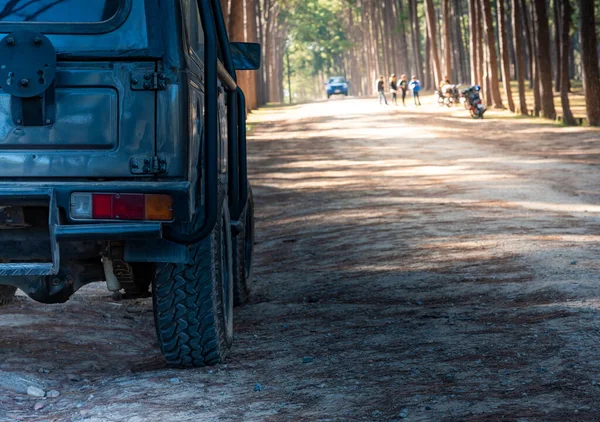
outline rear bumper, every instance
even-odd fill
[[[56,241],[105,241],[140,240],[155,239],[162,238],[162,223],[152,223],[144,223],[90,224],[68,225],[57,226],[55,230]]]
[[[70,209],[71,193],[76,192],[115,193],[134,193],[167,194],[173,196],[174,220],[178,222],[190,222],[195,207],[194,194],[188,181],[108,181],[104,182],[88,181],[10,181],[0,181],[0,201],[7,196],[12,197],[16,194],[21,193],[46,191],[53,190],[58,208],[62,210],[66,219],[65,223],[81,225],[81,221],[73,220],[70,216]]]
[[[341,89],[335,90],[335,89],[333,90],[329,90],[327,91],[327,95],[344,95],[348,93],[347,89]]]
[[[162,239],[162,222],[90,222],[90,224],[72,224],[69,215],[71,192],[156,192],[172,194],[176,205],[176,216],[189,217],[190,195],[188,183],[149,183],[145,184],[119,183],[98,183],[53,185],[51,188],[48,184],[14,183],[9,187],[7,183],[0,183],[0,205],[43,204],[48,207],[48,229],[46,236],[50,244],[50,262],[36,262],[30,251],[18,256],[9,263],[2,263],[0,259],[0,276],[11,277],[56,275],[61,267],[61,242],[68,247],[70,243],[83,242],[114,241],[127,241],[148,242]],[[148,253],[143,246],[137,246],[137,257],[142,258]],[[0,235],[7,239],[12,235],[9,231],[0,230]],[[29,239],[26,234],[25,243],[32,243],[34,238]],[[157,245],[162,249],[166,245]],[[4,255],[0,249],[0,258]],[[185,255],[176,251],[180,255]]]

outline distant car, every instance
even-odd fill
[[[328,83],[325,84],[327,96],[328,100],[332,95],[341,95],[348,96],[348,82],[344,77],[336,76],[329,79]]]

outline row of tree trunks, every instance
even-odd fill
[[[555,119],[554,90],[560,91],[563,121],[567,124],[574,124],[568,101],[570,78],[580,73],[583,81],[589,124],[600,125],[600,76],[594,0],[348,0],[343,0],[344,27],[351,47],[335,61],[335,69],[340,69],[349,78],[352,95],[370,95],[374,93],[374,82],[381,74],[387,79],[391,73],[415,75],[421,79],[425,88],[437,88],[444,75],[457,82],[482,85],[484,101],[495,108],[504,108],[504,100],[509,110],[525,115],[529,113]],[[246,93],[249,109],[268,102],[283,102],[284,61],[287,45],[287,12],[293,9],[296,0],[220,0],[232,41],[260,42],[263,47],[263,66],[259,72],[238,72],[238,83]],[[319,84],[328,77],[329,70],[324,69],[315,76],[315,85],[307,83],[308,91],[319,88]],[[527,79],[533,89],[533,103],[528,105],[525,93]],[[510,83],[513,78],[518,82],[518,99],[514,98]],[[573,32],[572,16],[578,16],[578,31]],[[581,49],[578,63],[574,52]],[[578,3],[576,14],[573,8],[574,1]],[[502,96],[500,89],[500,76],[502,81]]]

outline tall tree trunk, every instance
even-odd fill
[[[244,42],[245,40],[244,10],[244,0],[231,0],[231,11],[229,15],[229,25],[228,27],[229,37],[231,41],[237,41]]]
[[[491,4],[491,0],[481,0],[484,22],[484,27],[487,49],[487,55],[489,62],[490,90],[492,97],[494,108],[503,108],[502,99],[500,94],[498,72],[498,62],[495,45],[495,38]]]
[[[562,34],[561,25],[561,0],[554,0],[553,4],[554,20],[554,32],[556,68],[555,69],[555,88],[556,92],[561,92],[560,86],[561,84],[562,59],[561,56],[562,53],[561,48],[561,32]]]
[[[230,4],[231,8],[229,15],[228,31],[230,40],[236,42],[246,42],[245,13],[245,0],[231,0]],[[248,71],[236,71],[236,77],[237,83],[248,98],[249,89]],[[249,104],[247,101],[246,106],[249,112]]]
[[[484,68],[485,64],[484,51],[483,30],[482,15],[481,4],[479,0],[475,0],[476,4],[476,21],[478,38],[477,47],[477,79],[479,84],[485,84],[484,75]]]
[[[510,83],[510,68],[506,24],[506,13],[505,0],[497,0],[498,8],[498,27],[501,62],[503,83],[505,94],[507,98],[508,107],[511,112],[515,112],[515,106],[513,101]]]
[[[514,45],[512,41],[514,38],[514,30],[513,23],[511,17],[512,5],[515,0],[507,0],[507,13],[506,17],[507,27],[507,34],[509,54],[509,63],[513,64],[512,70],[511,79],[517,80],[517,69],[516,62],[517,62]]]
[[[470,34],[469,38],[470,44],[470,61],[471,81],[471,85],[480,84],[481,81],[478,76],[478,45],[481,41],[480,34],[478,33],[477,12],[477,7],[476,2],[479,0],[468,0],[468,8],[469,24]]]
[[[261,65],[261,69],[257,72],[258,86],[258,90],[257,101],[259,106],[266,104],[266,94],[265,87],[264,70],[265,66],[264,61],[265,41],[264,37],[263,16],[262,11],[263,9],[261,5],[262,0],[258,0],[256,3],[256,8],[258,31],[258,42],[262,45]]]
[[[575,34],[571,37],[571,41],[569,51],[569,80],[574,79],[576,75],[575,56],[576,47],[576,43],[575,38],[576,38],[578,33],[576,31]],[[571,83],[569,82],[569,92],[571,88]]]
[[[534,5],[536,20],[536,41],[539,69],[541,93],[541,102],[543,117],[550,119],[555,119],[556,117],[553,94],[552,67],[550,55],[550,43],[549,26],[546,3],[546,0],[534,0]]]
[[[389,76],[391,68],[391,64],[389,58],[389,49],[387,43],[388,39],[387,35],[388,31],[386,25],[387,20],[386,15],[388,12],[386,9],[385,12],[381,6],[381,2],[379,2],[379,7],[375,7],[375,26],[377,30],[380,48],[381,54],[382,52],[384,70],[385,76]]]
[[[484,100],[487,107],[493,107],[493,97],[491,85],[490,72],[489,50],[488,46],[487,37],[484,37],[483,43],[483,56],[482,60],[483,80],[483,84]]]
[[[463,0],[454,0],[453,4],[454,24],[456,28],[456,33],[455,42],[458,49],[460,68],[460,84],[470,79],[469,72],[469,58],[466,53],[467,49],[465,47],[465,38],[467,31],[464,25],[463,14]],[[468,44],[468,37],[467,42]]]
[[[229,22],[229,36],[232,41],[251,42],[256,42],[256,18],[254,14],[255,8],[254,0],[231,0],[231,10]],[[256,91],[256,72],[252,71],[237,71],[237,80],[238,84],[245,94],[246,100],[247,111],[257,108]]]
[[[519,14],[520,32],[520,40],[524,43],[522,46],[522,51],[523,55],[522,58],[525,66],[524,73],[524,77],[526,81],[531,78],[530,71],[529,48],[529,44],[527,40],[527,34],[525,26],[524,21],[526,17],[525,12],[522,5],[522,0],[513,0],[513,2],[517,4]]]
[[[432,89],[435,83],[432,79],[432,74],[431,51],[431,39],[428,32],[425,30],[425,56],[424,75],[424,79],[423,81],[425,89]]]
[[[396,10],[395,9],[395,0],[385,0],[384,18],[386,23],[386,28],[387,44],[390,70],[394,73],[398,73],[400,67],[398,58],[400,57],[400,48],[399,37],[400,33]]]
[[[600,73],[598,65],[598,48],[596,34],[596,26],[594,4],[594,0],[579,0],[580,31],[581,51],[583,70],[583,84],[586,103],[586,109],[589,126],[600,126]]]
[[[532,58],[535,54],[533,46],[532,25],[530,22],[530,17],[529,10],[527,5],[526,0],[518,0],[520,4],[521,14],[523,26],[522,39],[525,43],[524,45],[527,51],[526,54],[526,71],[528,76],[526,78],[529,82],[529,88],[533,88],[533,82],[534,78],[533,73],[533,69],[532,67],[534,62]]]
[[[407,70],[412,68],[411,60],[411,56],[408,52],[408,43],[406,33],[406,18],[404,8],[403,0],[399,0],[396,4],[396,21],[398,25],[399,35],[399,54],[395,50],[393,54],[401,60],[397,61],[400,67],[398,70],[401,74],[402,73],[409,71]]]
[[[425,12],[427,24],[427,32],[429,37],[431,48],[430,52],[432,63],[434,78],[434,85],[438,84],[442,77],[439,55],[436,20],[435,11],[433,3],[433,0],[425,0]]]
[[[515,51],[516,61],[515,65],[518,82],[519,102],[519,107],[518,112],[523,115],[527,115],[528,113],[525,91],[525,70],[523,54],[522,35],[521,4],[521,0],[512,0],[512,11],[513,33],[513,42]]]
[[[460,40],[460,29],[461,31],[456,9],[456,1],[453,0],[450,10],[450,29],[452,52],[451,51],[452,69],[451,76],[453,81],[457,82],[463,81],[462,67],[462,62],[463,58],[461,48],[462,40]]]
[[[522,0],[522,7],[525,24],[527,31],[527,38],[529,42],[530,56],[531,80],[531,85],[533,89],[533,96],[534,100],[533,115],[538,117],[540,113],[540,101],[539,68],[537,51],[535,39],[535,33],[536,33],[533,7],[527,7],[527,0]]]
[[[376,73],[379,73],[380,75],[384,75],[384,71],[385,63],[383,63],[379,48],[379,32],[378,28],[376,12],[376,8],[373,2],[369,2],[370,8],[369,13],[370,23],[371,27],[373,56],[374,56],[375,60]]]
[[[452,61],[451,40],[450,17],[450,0],[442,0],[442,5],[443,37],[444,63],[444,73],[446,77],[451,77],[452,73]]]
[[[267,104],[270,100],[270,58],[272,55],[272,28],[273,24],[272,19],[272,0],[264,0],[263,5],[263,27],[262,36],[264,41],[263,52],[263,70],[262,74],[263,84],[263,104]]]
[[[254,43],[258,42],[256,11],[256,4],[259,0],[246,0],[246,24],[247,28],[246,33],[246,41]],[[247,76],[249,91],[246,96],[248,107],[251,110],[258,108],[258,72],[254,71],[249,71]]]
[[[417,10],[417,0],[409,0],[409,8],[413,49],[415,68],[414,74],[419,78],[423,78],[423,59],[421,47],[421,37],[420,28]]]
[[[560,60],[561,60],[559,73],[561,77],[560,86],[560,91],[562,111],[563,121],[566,125],[575,125],[576,123],[570,108],[568,93],[569,93],[569,85],[568,81],[569,77],[568,71],[569,65],[569,56],[568,51],[570,44],[570,31],[571,19],[573,10],[569,0],[554,0],[559,4],[554,6],[560,10],[558,14],[561,19],[556,22],[560,28],[559,41]]]

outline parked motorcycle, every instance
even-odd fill
[[[469,110],[471,117],[475,119],[483,119],[486,109],[481,99],[480,94],[481,88],[477,85],[473,85],[462,91],[462,101],[465,107],[465,109]]]

